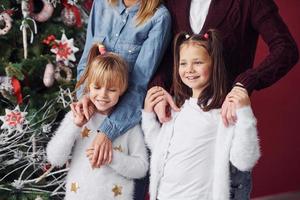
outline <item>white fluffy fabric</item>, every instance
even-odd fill
[[[260,152],[259,143],[257,135],[256,120],[250,106],[237,110],[237,114],[238,120],[234,126],[226,127],[223,124],[221,117],[219,112],[217,119],[219,120],[218,125],[215,150],[215,165],[213,175],[213,184],[211,192],[212,196],[210,200],[229,200],[230,181],[229,164],[230,162],[241,171],[248,171],[252,169],[260,157]],[[150,168],[150,200],[156,200],[158,187],[162,174],[167,152],[168,152],[168,147],[173,129],[174,121],[177,115],[176,113],[172,113],[172,119],[171,121],[160,126],[155,117],[154,113],[147,113],[143,111],[142,114],[142,128],[144,132],[146,143],[152,152]]]
[[[148,164],[147,153],[141,128],[137,126],[133,128],[118,138],[113,143],[113,160],[111,164],[92,169],[89,161],[85,154],[86,149],[91,145],[93,140],[97,133],[96,131],[106,116],[95,113],[86,125],[87,128],[91,130],[89,137],[81,138],[81,128],[77,127],[73,122],[71,111],[65,117],[55,134],[47,146],[47,151],[48,161],[55,166],[62,166],[67,162],[71,152],[72,152],[72,159],[66,182],[66,193],[65,200],[133,200],[134,184],[133,178],[141,178],[145,176],[148,169]],[[112,190],[117,186],[122,193],[115,196],[116,193]],[[71,190],[72,184],[76,189]]]

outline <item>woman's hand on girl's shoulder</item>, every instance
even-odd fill
[[[144,111],[147,112],[153,112],[154,110],[155,105],[163,100],[164,100],[164,92],[162,88],[157,86],[153,86],[155,87],[150,88],[147,93],[145,98],[144,107]]]

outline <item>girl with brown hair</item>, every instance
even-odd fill
[[[160,125],[154,112],[154,106],[165,98],[166,93],[161,87],[154,87],[149,90],[146,97],[142,117],[142,128],[144,132],[146,143],[152,152],[150,169],[150,200],[177,200],[181,199],[190,200],[230,200],[230,177],[229,167],[231,163],[241,171],[250,171],[257,161],[260,155],[259,146],[257,137],[256,120],[251,110],[249,97],[237,88],[234,95],[228,98],[237,105],[237,123],[228,127],[223,124],[220,109],[227,94],[226,72],[222,54],[222,42],[216,30],[209,30],[204,34],[198,34],[190,36],[185,33],[178,34],[175,40],[174,49],[174,66],[173,81],[176,106],[181,107],[180,112],[171,112],[172,120]]]

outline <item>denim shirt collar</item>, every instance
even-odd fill
[[[139,1],[135,4],[132,6],[128,8],[124,5],[123,0],[119,0],[118,5],[117,3],[116,9],[118,10],[119,14],[122,14],[126,10],[130,13],[136,13],[138,10],[140,6],[140,1]]]

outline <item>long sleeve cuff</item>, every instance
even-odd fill
[[[155,120],[156,118],[156,116],[154,112],[147,112],[143,110],[142,111],[142,120]]]
[[[113,140],[117,138],[117,137],[121,135],[120,131],[117,127],[112,124],[110,120],[106,119],[105,118],[105,123],[103,122],[100,127],[99,130],[100,132],[105,134],[111,141],[115,141]]]
[[[238,82],[242,83],[244,87],[245,87],[248,92],[249,96],[254,90],[254,89],[258,89],[256,88],[258,80],[256,76],[258,76],[254,73],[251,73],[248,69],[248,71],[242,74],[241,74],[235,79],[234,84]]]
[[[253,112],[251,108],[251,106],[247,106],[236,110],[237,117],[239,121],[244,121],[249,122],[249,120],[255,120],[256,122],[256,119]]]

